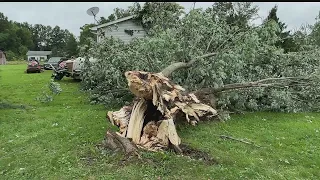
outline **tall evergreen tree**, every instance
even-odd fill
[[[275,21],[278,25],[280,29],[280,31],[276,34],[278,35],[280,39],[275,45],[278,47],[279,47],[283,48],[285,53],[295,51],[297,51],[298,48],[293,39],[292,35],[290,35],[290,31],[286,31],[287,26],[283,21],[282,23],[277,15],[278,6],[276,4],[270,11],[268,16],[264,21],[265,24],[271,20]]]

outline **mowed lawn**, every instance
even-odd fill
[[[41,94],[50,79],[51,71],[46,71],[42,73],[28,74],[24,73],[26,64],[0,66],[0,100],[16,105],[25,105],[26,109],[0,109],[0,179],[131,179],[252,179],[320,179],[320,113],[298,113],[294,114],[278,113],[248,113],[244,115],[235,115],[228,121],[224,123],[214,122],[204,122],[195,127],[189,126],[179,126],[178,130],[183,142],[197,149],[208,152],[219,164],[208,164],[202,161],[179,156],[171,152],[159,153],[142,153],[142,160],[131,161],[124,164],[120,162],[121,156],[110,153],[102,153],[94,147],[103,139],[107,128],[112,127],[106,120],[106,108],[100,105],[90,105],[87,95],[79,90],[79,83],[66,78],[60,81],[63,91],[51,102],[44,104],[34,99]],[[255,142],[261,148],[236,141],[221,139],[218,135],[226,135]]]

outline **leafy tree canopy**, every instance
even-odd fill
[[[319,85],[319,70],[320,64],[319,47],[314,44],[311,37],[301,31],[292,35],[294,40],[299,41],[299,48],[294,52],[284,52],[284,48],[277,44],[281,39],[281,28],[276,20],[269,21],[261,26],[254,26],[249,23],[257,16],[256,11],[252,3],[244,3],[240,2],[235,4],[220,4],[229,8],[230,14],[215,8],[220,3],[215,3],[214,6],[206,9],[194,9],[177,19],[173,18],[177,11],[170,11],[152,12],[168,18],[167,22],[153,16],[150,9],[150,19],[155,18],[156,20],[148,21],[147,17],[145,22],[155,22],[150,28],[151,36],[140,39],[135,39],[127,44],[116,38],[107,38],[99,43],[92,41],[85,58],[93,57],[98,60],[94,63],[86,62],[86,68],[83,73],[82,87],[90,92],[92,101],[107,104],[111,102],[123,102],[130,99],[131,95],[127,90],[127,83],[124,76],[125,71],[136,70],[159,72],[170,64],[178,62],[195,62],[188,68],[174,72],[170,78],[190,91],[205,89],[223,89],[226,85],[258,81],[262,79],[266,79],[271,81],[272,86],[263,86],[254,88],[231,90],[214,94],[218,108],[226,110],[267,110],[293,112],[319,110],[319,96],[320,92]],[[304,86],[299,82],[288,83],[288,78],[278,83],[271,80],[280,77],[305,77]],[[149,7],[157,7],[161,4],[167,8],[167,4],[155,2],[150,2],[151,6],[146,3],[142,9]],[[237,7],[243,7],[247,11],[239,11],[231,10],[230,5]],[[214,56],[202,56],[214,53]],[[170,24],[175,21],[178,25]]]

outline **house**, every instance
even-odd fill
[[[28,51],[26,55],[27,55],[27,59],[29,60],[30,59],[35,59],[41,61],[45,61],[47,60],[49,55],[51,55],[52,51]]]
[[[0,65],[6,65],[6,55],[4,51],[2,50],[0,50]]]
[[[134,21],[134,17],[136,16],[132,15],[134,16],[129,16],[124,18],[118,19],[114,21],[99,25],[91,28],[91,30],[95,32],[97,35],[97,42],[99,42],[102,40],[103,36],[101,36],[102,33],[105,37],[109,37],[111,36],[116,37],[122,40],[126,43],[130,42],[133,38],[142,38],[146,36],[146,32],[143,27],[135,22]]]

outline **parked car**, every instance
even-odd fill
[[[44,64],[44,69],[47,70],[51,70],[53,69],[52,66],[55,68],[58,68],[58,65],[60,61],[65,61],[68,59],[64,57],[52,57],[45,63]]]
[[[42,68],[39,61],[35,59],[29,59],[28,61],[27,70],[26,68],[26,73],[33,73],[37,72],[38,73],[42,72]]]

